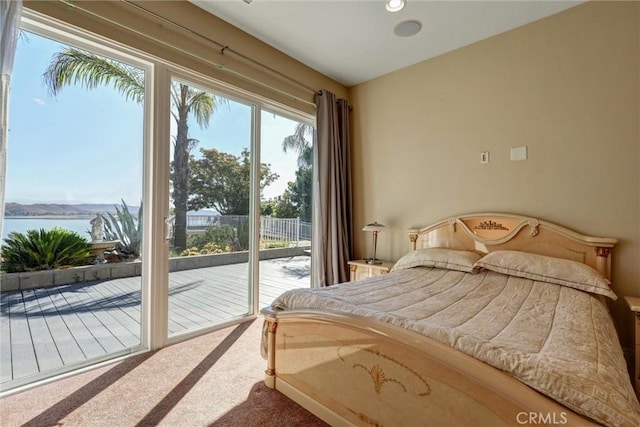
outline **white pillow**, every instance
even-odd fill
[[[609,286],[611,282],[594,269],[587,265],[579,262],[518,251],[501,250],[487,254],[475,263],[475,268],[481,268],[513,276],[527,278],[537,281],[551,283],[569,287],[588,292],[609,297],[613,300],[618,299]]]
[[[434,267],[473,273],[477,272],[479,268],[474,268],[474,263],[480,259],[482,256],[470,251],[456,250],[444,248],[428,248],[411,251],[397,261],[392,270],[399,270],[422,266],[427,267]]]

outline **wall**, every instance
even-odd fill
[[[614,251],[613,277],[618,295],[640,295],[640,156],[639,97],[640,5],[636,2],[588,2],[561,13],[351,88],[353,135],[354,208],[356,229],[375,219],[390,227],[378,240],[378,257],[395,260],[410,249],[404,229],[425,225],[455,214],[486,211],[522,213],[557,223],[586,234],[618,238],[620,242]],[[622,299],[617,300],[613,311],[624,341],[629,344],[631,317]],[[509,161],[510,147],[528,146],[529,160],[516,162]],[[357,256],[369,254],[370,237],[360,232],[355,245]],[[480,151],[490,151],[490,164],[480,164]]]

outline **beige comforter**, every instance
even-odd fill
[[[617,335],[605,305],[601,300],[583,291],[487,271],[477,274],[430,268],[414,268],[394,272],[355,283],[348,283],[320,289],[302,289],[286,292],[273,302],[273,307],[280,310],[319,309],[350,313],[377,319],[412,330],[450,346],[511,374],[522,382],[579,413],[607,426],[640,426],[640,407],[632,389]]]

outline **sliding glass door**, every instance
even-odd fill
[[[172,342],[250,318],[286,289],[310,286],[311,157],[312,118],[219,82],[25,11],[10,93],[10,140],[7,166],[6,201],[0,270],[0,387],[2,391],[122,355],[160,348]],[[31,246],[45,250],[28,263],[23,262]]]
[[[170,91],[171,107],[169,209],[168,338],[192,334],[254,314],[262,307],[270,304],[275,297],[287,289],[310,286],[311,253],[312,153],[313,127],[309,122],[288,117],[282,112],[242,96],[234,96],[231,90],[212,89],[216,83],[194,76],[176,77],[171,78]]]
[[[286,290],[297,287],[311,287],[311,232],[312,204],[313,126],[307,122],[289,117],[273,110],[263,109],[261,113],[260,152],[261,161],[268,165],[270,169],[261,171],[265,185],[261,187],[261,197],[259,235],[260,252],[259,297],[259,307],[268,306],[279,295]]]
[[[252,287],[249,277],[249,255],[254,242],[250,235],[251,161],[252,133],[254,106],[227,97],[191,82],[174,78],[171,82],[171,113],[170,218],[171,237],[170,241],[168,329],[169,337],[232,321],[252,313],[251,301]]]
[[[2,389],[10,388],[142,348],[141,285],[142,261],[141,257],[142,205],[145,118],[146,66],[125,55],[94,47],[75,38],[59,38],[33,23],[22,29],[17,50],[9,102],[11,109],[9,117],[10,143],[7,165],[6,204],[2,241],[0,343]],[[118,75],[127,75],[127,86],[112,85]]]

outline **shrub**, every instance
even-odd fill
[[[179,253],[180,256],[184,256],[208,254],[213,254],[236,251],[242,251],[247,250],[249,243],[249,224],[248,219],[240,219],[237,223],[237,230],[231,226],[227,225],[207,227],[204,233],[189,236],[188,240],[187,249]]]
[[[205,244],[202,248],[191,247],[186,249],[180,253],[180,256],[208,255],[211,254],[220,254],[225,252],[229,252],[228,248],[222,249],[217,245],[211,242]]]
[[[290,242],[286,240],[278,240],[274,241],[268,240],[265,240],[261,241],[261,248],[264,249],[285,248],[289,247],[290,246]]]
[[[225,225],[219,226],[207,227],[204,232],[205,233],[191,235],[188,239],[188,247],[190,248],[194,247],[198,249],[203,249],[206,244],[211,243],[221,248],[226,248],[231,244],[235,236],[235,232],[231,226]]]
[[[249,228],[249,220],[245,219],[239,221],[237,225],[237,247],[239,248],[233,250],[248,250],[249,246],[250,235]]]
[[[9,233],[1,250],[1,254],[3,263],[2,267],[7,273],[53,269],[68,266],[76,266],[89,264],[93,259],[87,241],[75,232],[59,228],[48,230],[28,230],[26,234],[15,232]]]

